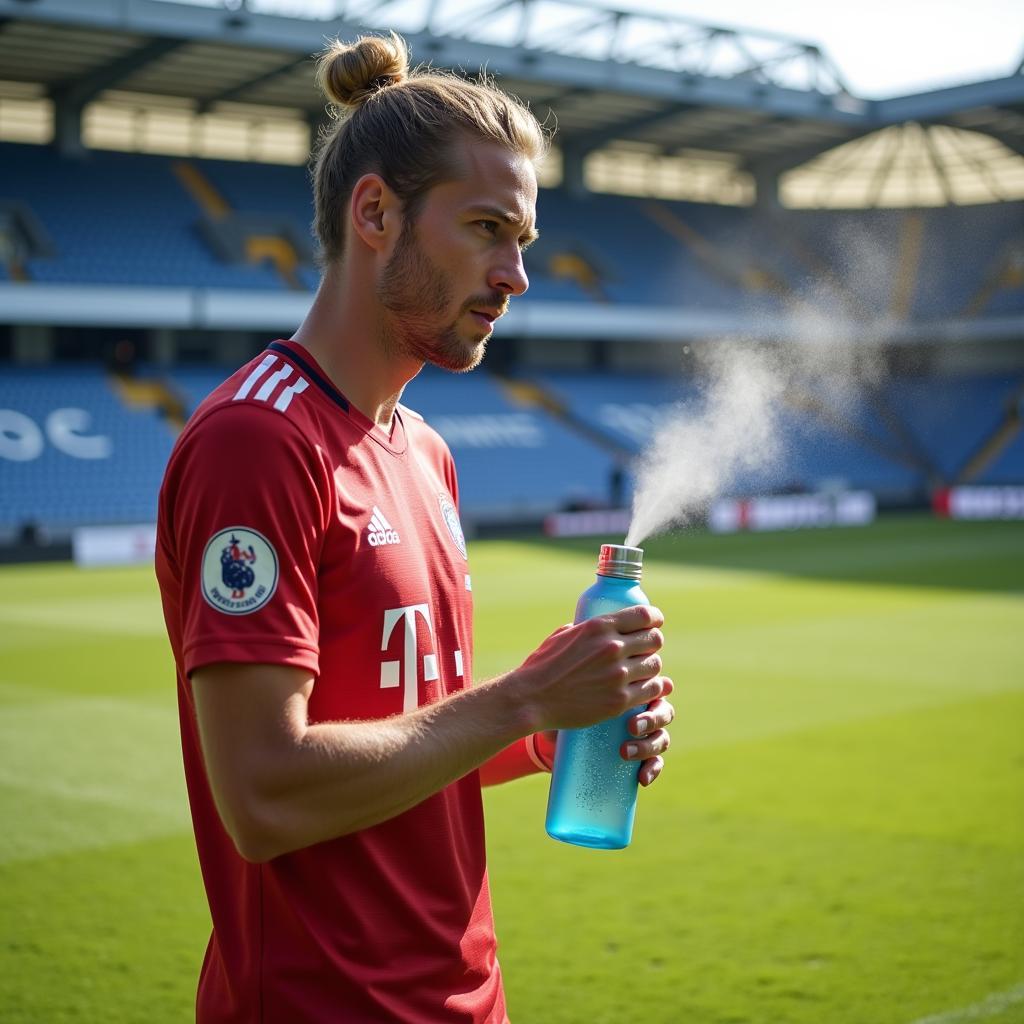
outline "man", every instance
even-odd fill
[[[427,362],[460,372],[479,364],[492,323],[527,286],[521,251],[535,234],[536,173],[545,140],[532,114],[495,88],[432,72],[408,72],[405,44],[395,36],[335,45],[320,62],[320,81],[334,104],[353,109],[322,142],[315,166],[316,226],[326,266],[322,283],[305,322],[288,342],[276,342],[217,389],[198,409],[175,447],[161,492],[157,571],[176,665],[186,779],[213,929],[200,980],[197,1013],[200,1022],[507,1021],[485,870],[480,786],[550,767],[551,730],[588,725],[650,702],[622,756],[641,761],[641,783],[653,782],[668,744],[671,681],[660,675],[661,613],[643,606],[554,632],[517,670],[472,687],[471,580],[458,516],[456,474],[446,445],[416,414],[398,404],[403,387]]]

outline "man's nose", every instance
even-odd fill
[[[512,254],[493,267],[488,276],[488,285],[492,288],[512,296],[519,296],[526,292],[529,286],[529,282],[521,253],[517,247]]]

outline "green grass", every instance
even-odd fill
[[[583,1024],[629,1020],[661,1024],[905,1024],[942,1013],[942,1023],[1024,1021],[1024,527],[1018,524],[953,524],[915,518],[887,520],[869,529],[729,537],[694,534],[649,544],[645,588],[668,615],[666,663],[678,686],[673,748],[663,780],[642,795],[633,847],[613,854],[552,843],[542,832],[546,780],[532,777],[486,793],[491,880],[510,1010],[516,1024]],[[190,1018],[208,919],[189,828],[178,746],[173,673],[151,571],[90,571],[44,566],[0,570],[0,1021],[184,1021]],[[475,543],[471,553],[477,614],[476,667],[481,677],[511,666],[571,613],[577,595],[590,581],[597,543]]]

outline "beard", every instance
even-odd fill
[[[486,338],[465,341],[458,333],[458,319],[473,306],[491,307],[504,305],[504,296],[475,297],[462,307],[457,318],[449,323],[443,319],[452,306],[453,290],[449,276],[434,264],[416,237],[415,222],[406,219],[395,251],[385,268],[378,287],[378,298],[391,315],[385,341],[391,349],[452,372],[468,372],[480,364],[486,351]]]

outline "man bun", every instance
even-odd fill
[[[317,69],[318,86],[332,104],[340,107],[357,108],[382,88],[404,82],[409,78],[409,53],[405,41],[392,31],[387,37],[371,35],[360,37],[355,43],[347,44],[335,39],[319,58]]]

